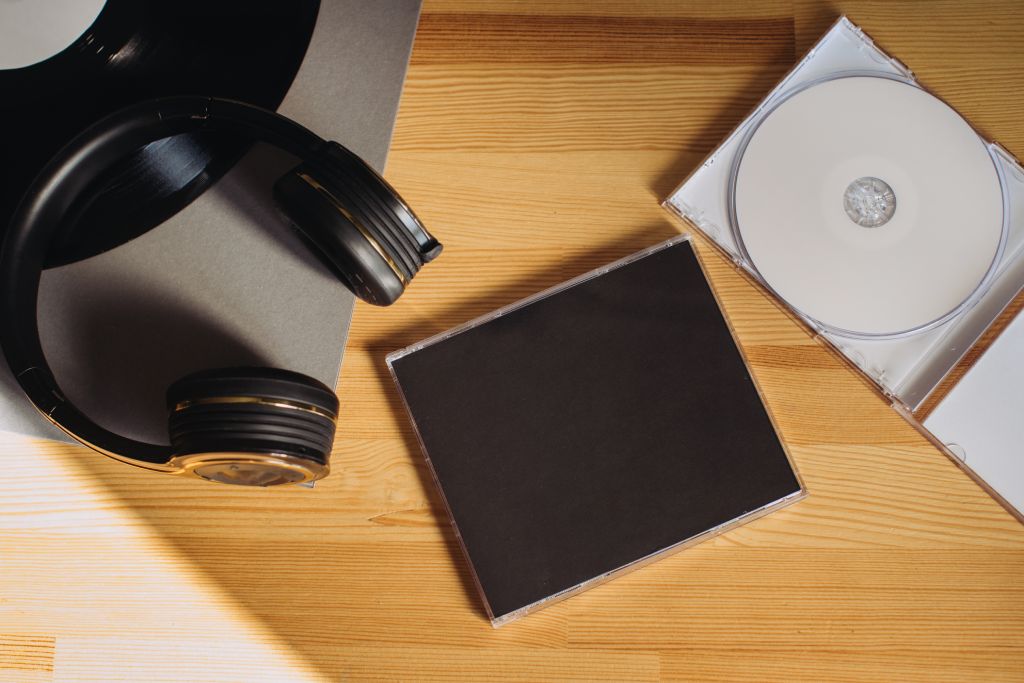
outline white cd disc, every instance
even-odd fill
[[[918,329],[945,317],[971,297],[990,271],[1003,237],[1003,200],[998,174],[984,142],[951,107],[914,85],[880,77],[850,76],[818,83],[794,94],[769,113],[750,136],[736,170],[732,197],[737,234],[756,271],[791,307],[833,329],[863,335],[891,335]]]

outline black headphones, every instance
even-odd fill
[[[299,158],[302,163],[275,182],[274,199],[318,257],[360,298],[375,305],[393,304],[423,264],[435,258],[442,248],[388,183],[358,157],[337,143],[325,141],[300,125],[273,112],[246,103],[207,97],[175,97],[139,103],[108,116],[78,135],[47,164],[24,196],[7,229],[0,255],[0,342],[12,373],[38,410],[60,429],[91,448],[122,461],[152,470],[189,474],[224,483],[261,486],[312,481],[327,475],[339,404],[334,391],[313,378],[290,371],[268,368],[227,368],[194,373],[175,382],[167,390],[171,446],[150,444],[123,437],[98,425],[65,398],[42,352],[37,321],[37,301],[41,274],[49,246],[75,206],[102,172],[129,154],[154,141],[182,133],[221,130],[275,146]]]

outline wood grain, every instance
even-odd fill
[[[698,239],[712,279],[810,495],[795,505],[497,630],[490,628],[383,363],[384,354],[677,234],[681,227],[657,205],[843,11],[984,132],[1021,156],[1024,147],[1024,15],[1019,2],[699,2],[592,0],[427,0],[403,98],[387,175],[446,244],[446,251],[390,310],[358,306],[340,378],[341,419],[332,475],[312,490],[242,491],[138,471],[72,447],[0,434],[6,476],[0,486],[0,681],[606,680],[871,681],[1024,680],[1024,528],[881,400],[874,391]]]
[[[793,24],[791,17],[776,19],[723,19],[663,16],[659,17],[474,13],[442,15],[425,13],[420,23],[417,38],[419,48],[413,55],[413,64],[465,64],[485,61],[495,63],[572,65],[634,63],[647,65],[668,64],[763,64],[781,60],[792,62]],[[557,44],[558,50],[550,50],[551,44]]]

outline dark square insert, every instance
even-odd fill
[[[673,241],[533,298],[388,358],[495,622],[525,608],[787,498],[797,499],[801,488],[689,242]]]

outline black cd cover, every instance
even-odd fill
[[[679,237],[387,357],[495,626],[590,586],[617,571],[704,538],[802,497],[803,491],[688,239]]]

